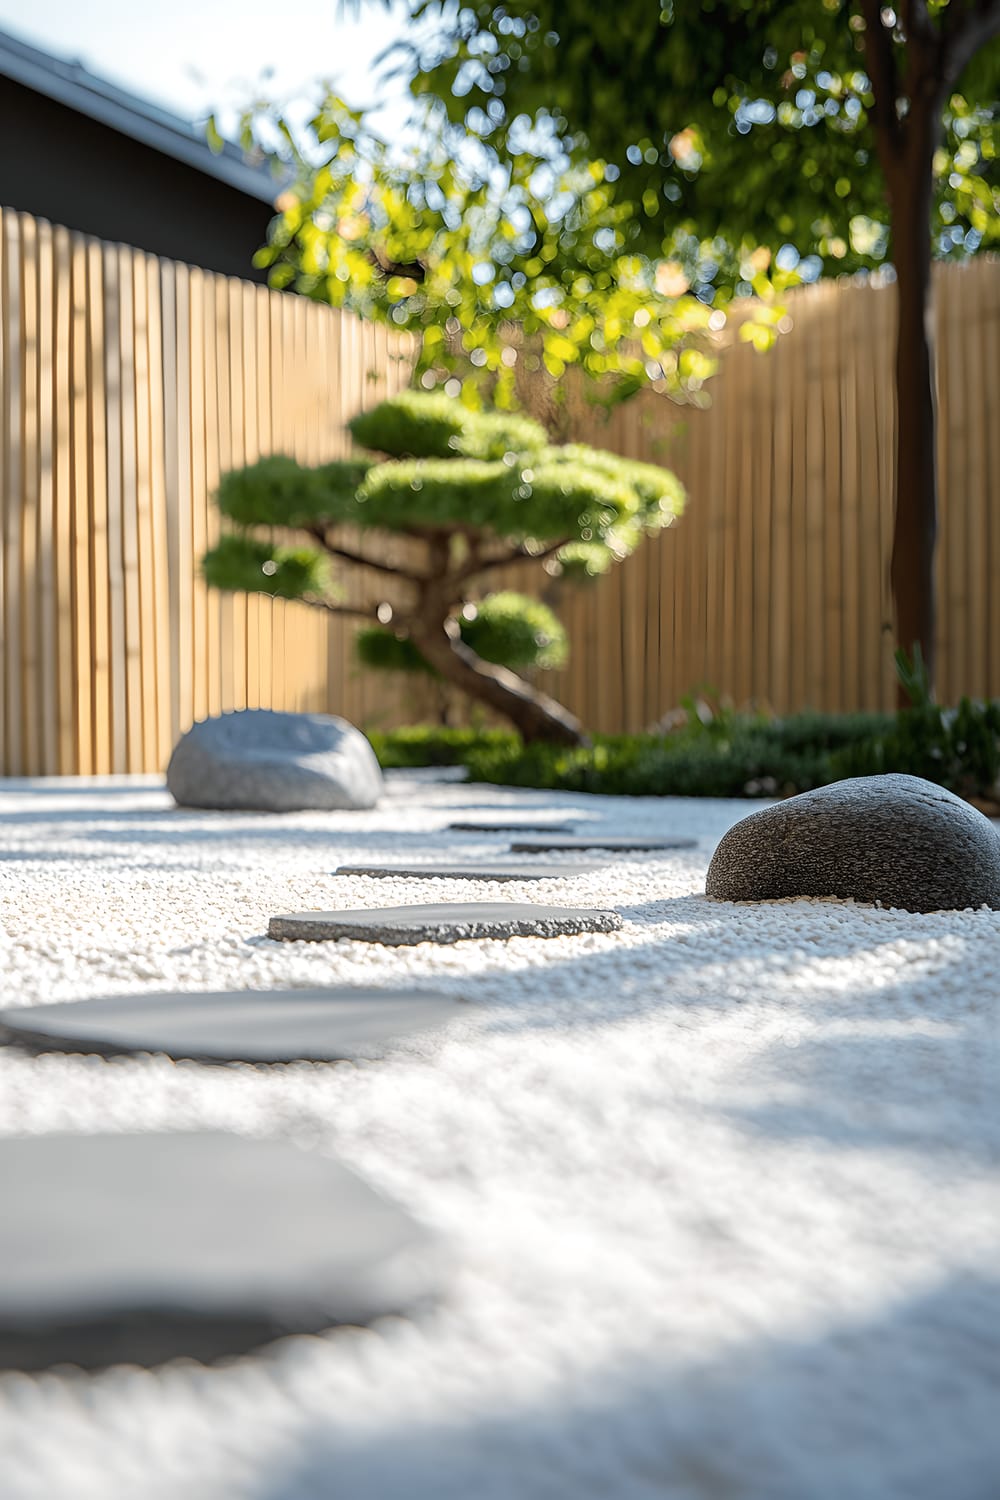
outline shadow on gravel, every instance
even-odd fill
[[[513,1371],[508,1385],[479,1395],[477,1411],[466,1391],[461,1412],[451,1418],[349,1426],[332,1408],[324,1422],[291,1427],[284,1448],[263,1462],[261,1474],[244,1492],[247,1500],[334,1500],[364,1496],[377,1500],[537,1500],[834,1500],[992,1500],[1000,1467],[1000,1431],[994,1402],[1000,1375],[1000,1282],[958,1273],[922,1295],[889,1306],[868,1319],[830,1310],[826,1327],[798,1340],[765,1336],[732,1345],[713,1359],[689,1363],[663,1358],[565,1374],[560,1386],[536,1397],[519,1392]],[[366,1370],[390,1355],[373,1334]],[[667,1267],[656,1295],[661,1306],[674,1296]]]

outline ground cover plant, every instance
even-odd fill
[[[508,732],[414,728],[370,736],[383,766],[465,765],[472,781],[609,795],[729,797],[788,796],[852,776],[904,773],[924,777],[968,799],[988,813],[1000,813],[1000,700],[982,701],[963,698],[956,707],[942,707],[932,700],[921,663],[914,668],[902,660],[899,675],[910,702],[896,713],[823,714],[810,712],[778,717],[721,710],[689,711],[676,728],[664,733],[597,736],[589,747],[529,746]]]

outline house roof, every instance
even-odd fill
[[[194,124],[89,72],[81,63],[55,57],[28,44],[6,32],[0,31],[0,78],[5,77],[60,104],[221,181],[252,198],[271,205],[280,189],[267,167],[251,165],[237,145],[226,141],[220,153],[213,153],[201,131]]]

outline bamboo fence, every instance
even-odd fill
[[[361,674],[351,663],[350,630],[303,605],[210,592],[199,576],[199,559],[219,532],[211,497],[221,471],[276,451],[316,464],[346,451],[345,421],[363,406],[408,382],[406,341],[317,304],[68,232],[18,212],[0,210],[0,662],[0,773],[14,776],[162,770],[177,737],[195,720],[235,707],[336,711],[359,723],[401,711],[391,685]]]
[[[274,451],[317,463],[346,451],[345,419],[408,381],[408,341],[317,304],[83,237],[7,209],[0,214],[0,774],[80,774],[163,769],[175,739],[197,718],[246,705],[330,711],[368,727],[402,722],[427,709],[427,701],[353,665],[350,626],[293,603],[215,594],[200,579],[197,562],[219,529],[211,497],[221,471]],[[788,299],[793,328],[767,356],[738,343],[724,354],[707,411],[678,407],[650,392],[614,412],[604,426],[592,411],[574,413],[575,436],[674,468],[689,488],[684,518],[597,584],[562,593],[558,606],[572,637],[571,665],[544,683],[597,731],[635,730],[654,724],[690,690],[704,686],[739,703],[838,710],[892,706],[894,689],[888,572],[893,502],[892,287],[844,281],[820,284]],[[939,567],[941,695],[1000,693],[1000,511],[991,501],[1000,477],[1000,265],[983,260],[936,268],[942,503]]]
[[[706,410],[684,409],[650,392],[617,409],[607,421],[575,408],[570,434],[630,456],[663,463],[677,472],[688,488],[688,507],[677,525],[644,544],[626,564],[585,590],[566,590],[558,606],[574,645],[568,668],[545,682],[597,731],[634,731],[655,723],[689,692],[701,686],[740,705],[765,704],[776,711],[889,709],[895,702],[890,564],[894,500],[894,285],[844,279],[797,291],[787,298],[792,327],[766,355],[738,342],[723,355]],[[941,701],[1000,695],[1000,557],[1000,262],[986,259],[935,266],[941,508],[938,555],[938,688]]]

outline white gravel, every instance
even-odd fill
[[[447,1300],[416,1319],[295,1340],[227,1366],[0,1377],[0,1496],[11,1500],[819,1500],[993,1500],[1000,1491],[1000,1053],[997,1016],[1000,913],[913,915],[830,901],[735,907],[704,900],[704,871],[718,837],[757,803],[614,799],[508,791],[398,774],[377,812],[272,817],[178,812],[153,780],[0,782],[1,975],[6,1003],[44,1002],[118,991],[415,981],[471,1002],[447,1032],[409,1041],[383,1060],[365,1065],[207,1068],[165,1061],[0,1054],[0,1132],[222,1127],[332,1150],[453,1243],[458,1268]],[[448,820],[498,812],[606,820],[617,830],[697,835],[697,850],[620,858],[581,879],[502,886],[333,878],[337,863],[502,848],[499,837],[442,833]],[[619,934],[384,950],[362,943],[283,945],[262,938],[270,914],[305,908],[491,897],[618,907],[627,921]]]

